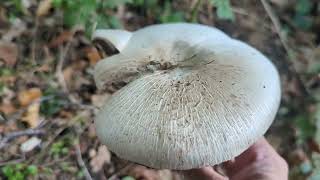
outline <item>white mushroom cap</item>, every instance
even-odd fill
[[[214,28],[195,24],[180,23],[149,26],[132,33],[120,53],[100,61],[95,67],[95,79],[97,86],[101,89],[120,82],[127,84],[111,96],[95,119],[98,137],[112,151],[122,158],[155,168],[162,168],[182,170],[217,164],[234,158],[245,150],[264,134],[272,122],[278,109],[280,98],[280,86],[278,73],[273,64],[261,53],[247,44],[231,38],[222,32]]]

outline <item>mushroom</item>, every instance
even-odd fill
[[[281,92],[278,72],[272,63],[262,54],[252,47],[238,40],[233,39],[217,29],[202,25],[183,23],[152,25],[133,32],[129,32],[122,30],[99,30],[94,34],[93,39],[102,39],[108,42],[113,48],[117,48],[118,53],[104,59],[95,66],[94,79],[99,89],[107,89],[112,86],[118,89],[104,105],[97,115],[95,122],[98,138],[113,152],[121,158],[154,168],[161,168],[182,170],[215,165],[233,158],[237,156],[249,147],[265,133],[271,124],[279,106]]]

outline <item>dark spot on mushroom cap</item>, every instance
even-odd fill
[[[263,87],[264,88],[266,88],[265,84]]]

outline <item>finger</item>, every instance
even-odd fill
[[[182,172],[183,179],[186,180],[200,179],[207,180],[228,180],[228,178],[224,176],[223,176],[215,171],[214,171],[212,167],[204,167],[204,168],[188,170],[189,171],[180,171],[181,174]]]
[[[233,160],[231,161],[224,162],[222,165],[228,176],[232,176],[240,171],[241,171],[247,166],[248,166],[253,163],[258,159],[262,159],[266,154],[269,154],[270,148],[272,149],[271,145],[266,141],[264,137],[262,137],[255,143],[242,153]]]

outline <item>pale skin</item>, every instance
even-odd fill
[[[257,142],[244,152],[233,160],[224,163],[219,166],[224,170],[226,175],[222,175],[215,171],[213,167],[206,167],[199,169],[195,169],[182,172],[184,179],[191,179],[214,180],[277,180],[288,180],[288,166],[286,162],[274,149],[267,141],[265,138],[260,138]]]

